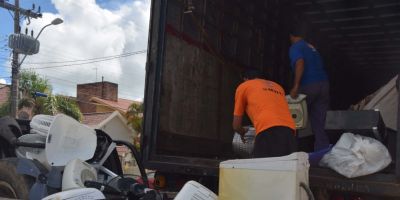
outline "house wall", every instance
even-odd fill
[[[1,105],[7,102],[9,98],[10,91],[10,87],[9,86],[5,86],[0,84],[0,105]]]
[[[124,123],[123,125],[124,122],[117,117],[115,117],[106,124],[99,128],[109,134],[112,139],[115,140],[121,140],[133,143],[134,131],[127,128],[127,127]]]
[[[81,84],[77,85],[77,101],[82,113],[89,113],[96,112],[97,106],[89,102],[92,97],[96,97],[107,100],[116,101],[118,100],[118,84],[113,83],[104,81],[104,82]]]

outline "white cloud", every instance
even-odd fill
[[[1,78],[0,80],[0,84],[6,84],[7,83],[6,80]]]
[[[77,60],[103,57],[113,55],[117,55],[147,49],[147,41],[148,25],[150,14],[150,0],[133,0],[121,5],[116,9],[109,10],[97,5],[95,0],[75,1],[77,0],[52,0],[59,14],[43,13],[42,19],[32,20],[28,28],[34,30],[36,35],[41,27],[51,22],[54,18],[59,17],[63,19],[65,23],[55,26],[46,27],[39,39],[41,46],[40,52],[36,55],[28,57],[21,68],[28,68],[54,66],[69,64],[73,63],[50,63],[38,65],[34,65],[29,63],[46,62],[55,62]],[[74,96],[76,95],[76,83],[96,82],[96,70],[97,72],[97,81],[101,81],[102,75],[106,81],[115,82],[119,84],[119,96],[132,99],[139,99],[143,98],[146,54],[141,54],[124,58],[78,66],[74,66],[46,69],[39,69],[35,70],[40,74],[44,75],[52,82],[54,92]]]

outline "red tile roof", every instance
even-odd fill
[[[8,85],[0,84],[0,105],[1,105],[7,102],[9,98],[10,88],[10,86]]]
[[[119,97],[117,102],[109,100],[102,99],[97,97],[93,97],[89,100],[93,101],[98,102],[96,103],[102,104],[106,106],[111,107],[115,109],[123,112],[126,113],[129,108],[129,106],[133,103],[137,103],[139,104],[140,102],[120,98]]]
[[[89,126],[93,127],[99,124],[110,116],[113,112],[108,112],[104,113],[83,113],[82,123]]]

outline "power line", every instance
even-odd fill
[[[8,12],[10,14],[11,18],[15,18],[14,17],[9,9]]]
[[[61,81],[65,83],[67,83],[72,86],[75,86],[79,84],[84,84],[77,80],[69,80],[54,76],[55,75],[51,75],[35,72],[39,75],[48,80],[53,82],[54,81]],[[118,95],[119,94],[123,96],[137,98],[144,98],[136,95],[133,95],[126,91],[127,90],[122,91],[122,87],[121,90],[118,91]],[[128,88],[130,87],[127,85],[122,84],[120,83],[116,83],[120,86]],[[83,93],[81,94],[91,95],[93,95],[88,93]],[[5,77],[8,78],[10,77]],[[64,86],[67,87],[69,86]],[[54,70],[53,68],[52,70]],[[9,70],[8,72],[10,72]],[[57,83],[56,85],[58,85]]]
[[[11,61],[11,59],[10,58],[0,57],[1,60]]]
[[[80,84],[84,84],[85,83],[81,83],[78,81],[69,80],[65,79],[50,75],[46,75],[42,74],[41,75],[46,77],[50,77],[49,80],[54,79],[52,78],[65,82],[67,82],[76,86],[76,85]],[[121,89],[120,87],[118,93],[121,94],[123,94],[127,96],[133,96],[131,95],[126,91],[122,91],[122,87]],[[128,87],[129,86],[120,83],[116,83],[120,86],[124,87]],[[134,96],[137,97],[139,96]]]
[[[69,74],[73,74],[76,72],[71,72],[58,69],[53,69],[51,68],[46,70],[54,70],[54,72],[58,72],[58,74],[60,74],[59,72],[61,72],[66,75],[68,76]],[[40,75],[45,76],[54,77],[58,79],[60,79],[62,78],[57,77],[56,75],[52,74],[39,73],[36,69],[37,68],[32,68],[33,71],[34,69],[36,73]],[[61,80],[67,81],[76,84],[82,84],[82,81],[74,80],[69,80],[63,79]],[[123,87],[129,88],[130,86],[121,83],[121,82],[117,83],[117,84]],[[121,77],[117,80],[127,80],[126,78],[122,77]],[[123,73],[126,74],[131,74],[129,73]],[[127,81],[122,81],[125,82],[129,82]],[[109,74],[107,75],[111,75],[113,74]],[[86,82],[87,82],[86,78],[85,81]],[[40,68],[39,70],[41,70]],[[116,77],[115,75],[114,77]]]
[[[62,53],[54,50],[54,47],[46,47],[44,44],[43,46],[41,45],[40,49],[40,53],[33,55],[35,56],[30,56],[29,59],[33,59],[34,58],[37,60],[43,60],[39,58],[41,58],[46,59],[51,58],[55,60],[69,60],[78,59],[78,57],[74,56],[76,57],[65,56],[67,55],[63,49],[63,51]],[[26,63],[28,63],[27,61]]]
[[[110,58],[99,60],[92,61],[88,62],[77,63],[61,65],[50,66],[34,68],[34,67],[31,69],[42,69],[55,68],[71,66],[76,66],[89,64],[101,62],[112,60],[120,58],[128,57],[131,56],[146,53],[147,51],[147,50],[145,51],[140,51],[133,54],[121,56],[119,57]]]
[[[45,57],[47,58],[51,57],[55,60],[70,60],[85,59],[76,53],[78,52],[76,52],[72,53],[66,49],[65,48],[61,51],[54,51],[55,47],[51,45],[44,45],[39,49],[41,49],[41,53],[36,55],[39,56]]]
[[[100,57],[85,59],[75,60],[63,61],[45,62],[35,62],[25,63],[28,64],[47,64],[64,63],[78,62],[87,61],[98,60],[102,59],[115,58],[125,57],[127,56],[134,55],[147,52],[147,50],[141,50],[139,51],[129,52],[127,53],[115,55],[109,56]]]
[[[45,78],[48,77],[52,77],[48,80],[54,79],[69,83],[75,86],[78,84],[82,84],[77,81],[76,82],[74,81],[69,80],[65,79],[64,79],[50,75],[39,74],[38,72],[39,75],[45,76]],[[123,94],[125,96],[131,96],[137,98],[143,98],[135,95],[132,95],[125,92],[119,91],[118,92],[119,94]],[[80,94],[92,95],[94,94],[86,93],[82,93]],[[127,86],[122,84],[121,84],[117,84],[121,86]]]
[[[37,69],[40,70],[53,70],[53,71],[58,73],[59,74],[61,73],[68,76],[76,76],[76,72],[74,71],[69,71],[63,70],[59,68],[51,68],[49,69]],[[114,72],[110,71],[107,72],[107,76],[110,76],[114,78],[115,79],[122,80],[126,80],[126,82],[131,80],[131,78],[123,76],[117,76]],[[134,76],[139,74],[127,73],[129,72],[123,72],[124,75],[127,75]],[[102,71],[99,71],[100,76],[102,73],[103,75]],[[32,69],[36,70],[35,68]]]
[[[62,69],[56,68],[51,68],[49,69],[38,69],[40,70],[52,70],[56,73],[59,74],[63,74],[66,76],[72,77],[76,77],[76,72],[70,71],[60,70]],[[122,76],[119,77],[114,74],[109,74],[114,72],[107,72],[107,76],[111,76],[114,77],[114,80],[117,79],[121,81],[122,82],[128,82],[132,80],[131,78]],[[124,75],[128,75],[135,76],[136,74],[129,73],[125,72],[123,72]],[[129,86],[119,83],[118,83],[119,85],[128,87]],[[82,81],[74,80],[78,83],[77,84]],[[49,74],[49,76],[54,76],[54,73],[53,75]],[[33,69],[34,70],[37,72],[39,70]],[[45,75],[44,73],[41,75]],[[47,76],[48,73],[46,73]],[[88,80],[86,79],[85,79],[86,81]],[[45,71],[47,72],[49,71]],[[125,81],[122,81],[123,80]]]
[[[65,80],[67,79],[63,79],[52,77],[54,78],[49,79],[51,81],[57,81],[57,80],[60,81],[66,82],[72,85],[76,86],[77,84],[71,81]],[[132,98],[132,97],[135,98],[142,98],[144,97],[140,97],[135,95],[124,93],[120,93],[122,92],[118,91],[118,94],[122,96]],[[85,96],[94,96],[94,94],[89,93],[85,92],[81,92],[79,93]],[[69,86],[64,86],[67,87]],[[50,79],[54,79],[52,80]],[[54,80],[55,78],[56,80]]]
[[[83,62],[83,63],[72,64],[70,65],[89,64],[92,62],[86,63],[85,62],[85,61],[89,61],[98,62],[106,61],[114,59],[128,57],[133,55],[142,54],[147,52],[147,50],[141,50],[139,51],[129,52],[127,53],[109,56],[99,57],[86,59],[82,59],[65,61],[44,62],[26,62],[25,64],[31,65],[48,64],[64,63],[68,63]],[[60,66],[47,66],[49,67],[35,68],[38,69],[43,69],[57,67],[62,67]],[[0,57],[1,60],[5,60],[10,61],[12,60],[10,58]]]

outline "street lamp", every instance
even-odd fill
[[[42,28],[39,32],[37,36],[35,37],[35,41],[37,41],[43,30],[47,27],[53,25],[58,25],[64,22],[63,21],[61,18],[57,18],[55,19],[51,22],[52,23],[46,25],[43,27]],[[20,67],[24,61],[28,54],[25,54],[25,55],[21,61],[22,62],[18,63],[18,67]],[[31,49],[33,48],[32,46]]]
[[[34,49],[35,45],[31,45],[33,46],[30,46],[27,52],[20,62],[18,62],[18,56],[15,57],[17,58],[13,60],[13,67],[12,65],[13,71],[12,75],[11,94],[11,116],[16,118],[17,116],[18,99],[19,85],[19,73],[20,67],[26,58],[29,53],[30,52]],[[49,26],[54,25],[58,25],[64,22],[63,21],[63,20],[59,18],[55,18],[57,19],[52,20],[50,24],[45,25],[40,31],[31,44],[35,44],[35,42],[37,42],[39,37],[44,29]],[[19,54],[14,51],[12,52],[16,53],[17,55]]]

